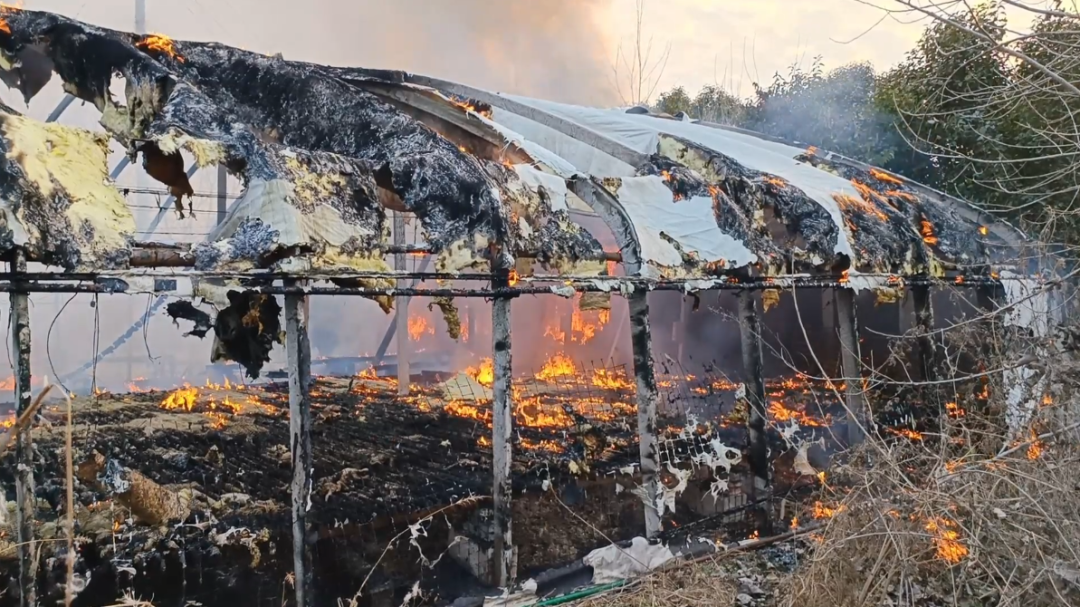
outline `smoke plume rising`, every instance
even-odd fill
[[[610,0],[434,0],[362,0],[349,9],[374,27],[349,41],[367,64],[399,68],[455,80],[485,88],[582,104],[611,104],[617,100],[611,81],[611,64],[614,50],[611,38],[598,20],[610,5]]]

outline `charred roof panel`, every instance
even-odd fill
[[[85,130],[29,119],[6,107],[0,107],[0,210],[0,249],[23,248],[36,258],[75,271],[96,268],[116,269],[126,266],[136,225],[129,208],[120,193],[108,183],[108,137]]]
[[[744,244],[756,257],[761,272],[809,271],[843,267],[856,271],[901,274],[939,273],[943,266],[985,265],[989,260],[985,236],[987,229],[969,220],[951,204],[877,170],[832,162],[829,155],[819,156],[805,150],[749,134],[693,123],[613,110],[593,109],[507,95],[501,97],[573,122],[600,136],[648,156],[648,162],[636,168],[639,174],[661,174],[677,200],[709,186],[720,191],[733,205],[716,205],[716,220],[722,232]],[[561,134],[504,109],[493,113],[496,119],[526,131],[523,135],[571,150],[579,170],[602,170],[601,177],[614,177],[623,172],[621,163],[612,163],[608,154],[596,148],[592,155],[560,143]],[[660,213],[669,202],[665,196],[653,201]],[[708,275],[716,266],[698,266],[697,271]]]
[[[3,80],[32,97],[54,68],[72,94],[93,103],[102,113],[101,124],[178,197],[191,194],[179,150],[186,150],[201,167],[222,163],[243,180],[247,190],[226,221],[196,253],[199,268],[239,269],[268,266],[286,258],[305,257],[300,266],[383,269],[387,208],[413,211],[420,219],[428,242],[439,254],[438,269],[450,272],[486,263],[493,244],[540,253],[541,262],[566,269],[601,249],[597,241],[566,217],[566,181],[583,174],[601,178],[645,250],[646,269],[670,277],[707,277],[749,265],[764,274],[847,270],[902,274],[938,273],[943,267],[982,265],[988,261],[984,229],[941,199],[863,168],[753,135],[691,122],[490,94],[478,105],[437,93],[432,80],[403,73],[322,66],[252,53],[213,43],[182,42],[106,30],[50,13],[13,10],[6,12],[9,34],[0,30]],[[125,100],[113,100],[108,87],[117,75],[125,80]]]
[[[386,244],[386,207],[412,211],[420,219],[426,241],[439,255],[439,269],[453,271],[486,262],[492,243],[514,250],[536,243],[547,262],[565,254],[575,257],[600,250],[598,242],[544,203],[551,195],[542,185],[523,183],[515,171],[471,152],[461,144],[359,86],[362,81],[386,77],[390,72],[363,72],[284,60],[211,43],[177,42],[158,36],[141,36],[99,28],[54,14],[13,9],[5,14],[10,33],[0,31],[4,81],[31,96],[41,87],[23,85],[42,80],[41,69],[54,68],[69,92],[100,109],[104,128],[133,154],[142,154],[144,168],[180,198],[193,192],[183,169],[182,149],[201,166],[223,164],[243,181],[245,193],[226,221],[196,253],[200,268],[239,269],[268,266],[287,257],[309,257],[310,265],[381,269],[381,247]],[[125,100],[114,100],[108,90],[115,76],[125,80]]]

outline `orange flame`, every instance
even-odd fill
[[[185,386],[167,395],[160,405],[163,409],[170,410],[175,410],[180,409],[186,411],[190,411],[194,408],[198,395],[198,389],[189,386]]]
[[[925,219],[921,219],[921,234],[925,244],[932,245],[937,245],[939,241],[935,235],[931,223]]]
[[[774,421],[781,422],[794,421],[803,426],[826,427],[832,424],[831,416],[828,416],[823,420],[818,419],[802,411],[787,408],[782,402],[774,401],[768,405],[768,411]]]
[[[576,374],[575,366],[572,360],[564,354],[558,353],[546,360],[540,371],[535,375],[536,379],[543,381],[549,381],[561,377],[572,376]]]
[[[816,519],[824,519],[831,518],[845,511],[846,510],[846,506],[842,504],[835,507],[836,508],[825,506],[821,501],[816,501],[813,506],[812,516]]]
[[[568,339],[571,343],[585,344],[594,339],[599,332],[610,320],[610,310],[588,311],[582,311],[579,304],[583,294],[577,293],[572,304],[570,335],[557,320],[545,327],[543,336],[551,337],[553,341],[565,345]]]
[[[955,418],[957,418],[965,416],[965,412],[964,409],[960,408],[957,403],[953,402],[948,402],[944,405],[948,416]]]
[[[478,110],[474,104],[468,101],[460,102],[454,100],[453,103],[464,111],[474,113],[488,118],[492,118],[492,110],[489,109],[485,110]]]
[[[851,213],[869,214],[873,215],[882,221],[887,221],[889,217],[871,203],[863,199],[841,193],[835,193],[831,196],[838,204],[841,210]],[[845,216],[845,221],[848,227],[851,231],[855,231],[857,227]]]
[[[624,389],[633,389],[634,385],[626,378],[624,374],[616,371],[609,371],[605,369],[597,369],[593,371],[592,382],[593,385],[603,389],[617,390]]]
[[[1043,452],[1043,445],[1036,434],[1034,430],[1031,430],[1031,443],[1026,452],[1026,457],[1032,461],[1039,459]]]
[[[978,229],[979,233],[983,236],[987,236],[989,232],[989,230],[987,226],[980,226]]]
[[[17,5],[12,5],[4,3],[0,3],[0,14],[2,14],[17,11],[22,9],[23,2],[20,0]],[[0,17],[0,31],[1,31],[10,35],[12,32],[9,24],[6,19]]]
[[[874,190],[869,186],[861,182],[854,178],[853,177],[850,181],[863,198],[868,201],[873,198],[884,199],[881,194]]]
[[[470,367],[465,370],[465,373],[484,386],[490,387],[494,384],[493,358],[483,358],[478,367]]]
[[[925,525],[925,529],[933,534],[933,540],[936,550],[936,555],[941,559],[952,564],[958,563],[966,557],[969,551],[960,539],[960,535],[956,528],[956,524],[947,519],[938,517],[929,520]]]
[[[912,203],[916,203],[920,200],[913,194],[906,192],[898,190],[887,190],[886,195],[888,196],[900,198]]]
[[[787,186],[787,182],[783,179],[775,176],[768,175],[763,177],[763,181],[774,186],[779,188],[783,188]]]
[[[916,431],[906,428],[886,428],[890,433],[907,438],[914,441],[923,441],[923,435]]]
[[[660,174],[662,178],[665,182],[671,182],[673,178],[669,171],[665,170],[662,170]]]
[[[170,38],[162,34],[150,34],[134,44],[136,47],[147,51],[152,51],[166,55],[182,63],[186,60],[178,54],[175,49],[175,42]]]
[[[540,401],[540,397],[530,397],[519,401],[515,407],[515,411],[519,424],[529,427],[552,427],[563,428],[573,426],[574,420],[559,406],[546,406]]]
[[[902,185],[903,181],[889,174],[874,168],[870,168],[869,172],[871,176],[880,181],[897,185]]]
[[[419,341],[424,334],[434,334],[434,327],[430,325],[424,316],[410,316],[408,320],[408,332],[409,336],[412,341]]]
[[[512,287],[517,285],[519,281],[519,275],[516,269],[511,269],[509,273],[508,285]]]
[[[491,414],[489,410],[482,410],[476,406],[459,400],[453,400],[445,405],[445,411],[453,415],[478,420],[487,424],[490,423]]]

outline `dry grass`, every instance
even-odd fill
[[[892,606],[924,605],[932,597],[951,605],[1022,605],[1028,607],[1080,605],[1080,497],[1077,475],[1080,470],[1080,447],[1075,441],[1050,434],[1058,416],[1045,409],[1034,423],[1045,433],[1041,440],[1009,445],[999,434],[1000,420],[991,414],[981,417],[966,412],[962,418],[947,421],[937,437],[925,436],[923,441],[868,445],[837,475],[823,497],[825,505],[839,510],[816,538],[818,545],[810,559],[787,582],[781,602],[785,607]]]
[[[631,586],[585,600],[576,604],[585,607],[665,607],[676,606],[683,607],[713,607],[734,605],[737,592],[737,585],[730,574],[724,571],[718,558],[661,570],[644,577]]]

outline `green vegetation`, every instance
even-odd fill
[[[1076,169],[1080,146],[1080,91],[1072,84],[1080,81],[1080,18],[1073,14],[1051,11],[1039,15],[1025,37],[1009,31],[999,2],[989,2],[944,20],[931,20],[922,37],[900,65],[880,74],[867,64],[851,64],[827,71],[819,57],[808,67],[792,66],[786,75],[777,74],[768,86],[755,85],[754,97],[742,100],[717,87],[707,87],[694,97],[680,86],[660,95],[655,109],[673,114],[682,111],[698,119],[746,128],[863,160],[976,203],[1052,241],[1074,244],[1080,241],[1080,173]]]

